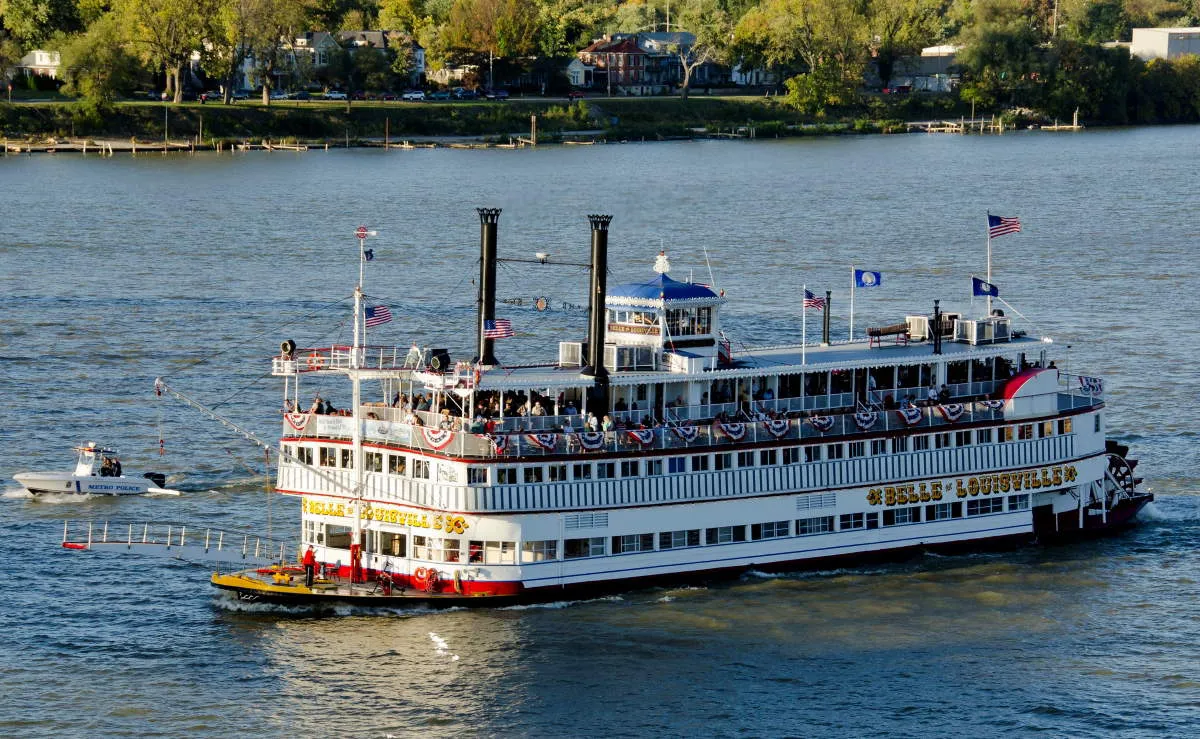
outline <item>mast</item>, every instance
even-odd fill
[[[363,537],[361,509],[365,479],[362,439],[361,398],[361,380],[359,375],[363,351],[362,340],[365,333],[365,323],[363,309],[363,288],[365,272],[365,238],[371,233],[363,225],[356,230],[360,252],[359,257],[359,278],[354,291],[354,317],[353,340],[348,372],[352,387],[352,446],[354,462],[354,480],[353,519],[350,562],[351,570],[351,582],[362,582],[361,563]]]

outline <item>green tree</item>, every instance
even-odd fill
[[[75,0],[0,0],[0,16],[3,20],[3,25],[24,48],[31,49],[43,46],[56,32],[69,34],[81,31],[83,26]]]
[[[894,73],[896,63],[901,57],[915,55],[937,38],[944,9],[943,0],[870,0],[867,18],[878,75],[884,87],[888,87]]]
[[[977,0],[972,7],[972,16],[959,35],[959,41],[963,46],[955,58],[963,69],[963,86],[976,100],[1037,107],[1042,86],[1043,72],[1042,57],[1039,48],[1043,38],[1038,28],[1039,22],[1033,8],[1022,0]]]
[[[249,53],[254,61],[256,76],[262,85],[262,103],[270,106],[270,91],[274,87],[276,74],[289,62],[292,44],[302,28],[309,23],[305,7],[293,0],[257,0],[250,22],[250,32],[247,39]]]
[[[182,101],[182,77],[184,65],[188,64],[192,52],[200,48],[208,20],[216,11],[215,0],[117,0],[115,7],[117,18],[134,48],[142,58],[155,66],[161,66],[167,75],[167,92],[173,92],[174,103]]]
[[[687,100],[693,73],[704,64],[725,61],[730,47],[730,38],[732,34],[732,24],[729,16],[717,0],[686,0],[677,7],[677,19],[681,29],[694,34],[695,40],[691,45],[673,44],[670,49],[678,58],[683,76],[680,86],[681,98]]]
[[[102,109],[121,95],[130,93],[136,85],[137,59],[125,49],[126,41],[116,17],[106,14],[93,22],[86,32],[70,38],[61,50],[64,85],[63,92],[81,98],[94,109]]]

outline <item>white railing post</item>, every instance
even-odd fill
[[[207,553],[209,550],[210,539],[211,529],[206,529],[205,536],[204,551]]]
[[[171,549],[171,544],[173,532],[173,527],[169,524],[166,536],[166,545],[167,549]]]
[[[127,548],[131,549],[132,545],[132,533],[133,525],[131,522],[128,527],[128,531]]]
[[[90,549],[93,540],[92,531],[93,526],[91,522],[89,522],[88,529],[88,545]]]
[[[63,541],[64,545],[68,540],[68,531],[69,521],[65,520],[64,519]]]
[[[218,542],[217,547],[218,551],[223,551],[223,531],[219,531]]]
[[[102,542],[107,544],[107,538],[108,526],[109,522],[106,520],[104,524],[102,536]]]
[[[180,541],[179,546],[182,547],[184,546],[184,543],[186,528],[185,526],[181,528],[180,537]]]
[[[148,522],[144,526],[143,534],[143,538],[142,542],[143,544],[148,543]]]

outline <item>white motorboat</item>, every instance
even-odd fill
[[[93,442],[73,449],[78,455],[74,472],[25,472],[14,475],[14,479],[32,494],[139,495],[143,494],[180,495],[179,491],[164,488],[166,477],[163,473],[147,472],[140,478],[124,477],[116,450],[98,446]]]

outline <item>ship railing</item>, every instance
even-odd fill
[[[263,565],[287,561],[288,547],[285,542],[248,533],[170,523],[76,522],[64,521],[62,546],[67,549],[120,551],[155,556],[162,556],[187,560],[253,565]]]
[[[298,348],[290,355],[279,355],[272,358],[272,373],[276,375],[289,375],[298,373],[332,369],[345,370],[351,367],[354,349],[345,345],[333,345],[325,347]],[[365,346],[359,348],[359,367],[363,369],[391,370],[412,369],[413,365],[410,358],[411,348],[394,346]]]

